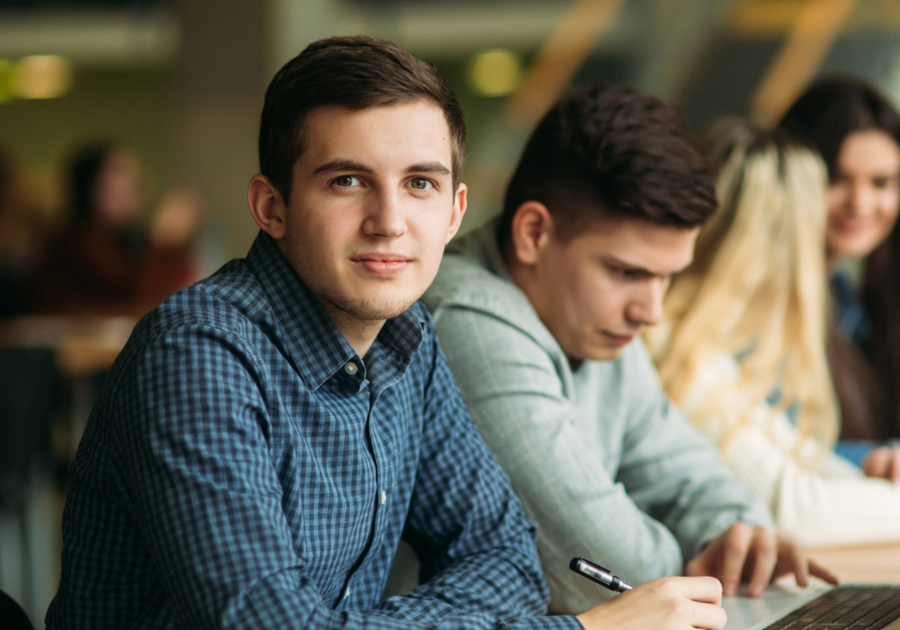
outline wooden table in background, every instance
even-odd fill
[[[0,325],[0,347],[43,347],[53,349],[58,369],[64,377],[77,377],[106,372],[110,367],[127,340],[136,322],[135,318],[124,316],[92,316],[26,316],[10,320]]]
[[[66,414],[68,421],[64,427],[59,427],[63,432],[57,448],[66,453],[63,457],[69,461],[73,458],[98,392],[99,377],[108,371],[125,344],[136,322],[134,317],[114,315],[60,315],[56,316],[24,316],[0,323],[0,348],[20,347],[47,348],[52,349],[58,372],[66,382],[71,394],[70,406]]]
[[[844,583],[871,583],[900,584],[900,542],[892,544],[880,545],[869,545],[809,550],[809,556],[836,574]],[[900,522],[896,525],[900,530]]]

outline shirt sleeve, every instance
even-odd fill
[[[581,627],[573,617],[537,617],[547,610],[548,592],[535,545],[535,526],[527,517],[506,476],[473,424],[432,329],[431,333],[433,365],[425,396],[426,408],[422,449],[414,491],[403,537],[411,544],[421,562],[420,585],[409,594],[385,600],[376,612],[429,623],[444,618],[440,627],[478,628]]]
[[[835,445],[834,453],[848,462],[860,468],[863,462],[870,452],[879,446],[878,442],[867,440],[842,440]]]
[[[900,486],[883,479],[866,478],[853,466],[830,452],[818,465],[802,464],[794,454],[799,449],[808,452],[814,444],[798,444],[800,437],[796,429],[784,413],[777,412],[764,402],[749,407],[737,393],[738,367],[733,357],[723,354],[700,371],[685,396],[685,408],[688,412],[712,391],[729,396],[728,391],[736,392],[728,398],[740,423],[739,427],[728,426],[714,418],[703,426],[704,431],[723,446],[723,457],[740,479],[770,505],[781,533],[806,546],[822,546],[894,541],[900,540]]]
[[[641,340],[636,340],[624,380],[638,385],[630,388],[628,399],[629,430],[625,437],[619,476],[634,501],[642,510],[663,522],[678,539],[685,562],[694,558],[706,544],[736,522],[775,528],[768,506],[743,484],[727,466],[713,443],[697,429],[669,399],[658,379],[656,370]]]
[[[267,387],[256,365],[257,357],[227,333],[210,327],[194,326],[175,329],[154,341],[126,374],[118,401],[121,422],[118,427],[121,459],[138,528],[181,626],[197,628],[341,628],[345,629],[420,628],[439,626],[438,616],[416,618],[415,614],[393,618],[371,613],[336,611],[327,606],[306,574],[300,556],[295,552],[289,526],[282,508],[282,488],[269,456],[268,439],[272,430],[266,410]],[[447,619],[439,627],[465,627],[463,621]]]
[[[450,364],[472,416],[538,527],[540,556],[552,591],[551,612],[579,613],[609,596],[602,588],[570,572],[567,565],[574,556],[584,556],[601,563],[632,584],[683,572],[683,549],[692,554],[726,525],[739,519],[753,500],[721,463],[715,449],[677,418],[673,422],[658,397],[648,401],[648,411],[625,443],[621,474],[615,479],[576,426],[578,410],[564,391],[561,377],[550,355],[525,331],[488,312],[456,305],[444,305],[435,312],[437,327]],[[729,509],[736,501],[722,499],[726,489],[747,500],[737,511]],[[596,410],[597,422],[602,422],[603,409]],[[696,454],[703,454],[698,470]],[[712,460],[712,469],[702,467]]]

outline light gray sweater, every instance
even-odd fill
[[[631,343],[617,361],[585,361],[573,372],[565,355],[524,294],[511,280],[495,240],[493,221],[449,247],[435,281],[423,299],[435,317],[441,345],[473,418],[538,527],[538,547],[551,590],[551,613],[580,613],[610,595],[606,590],[568,571],[570,558],[581,555],[605,566],[626,581],[636,585],[661,576],[682,574],[684,563],[699,553],[703,546],[737,521],[773,527],[769,509],[734,477],[721,460],[716,448],[670,403],[659,382],[653,365],[640,339]]]

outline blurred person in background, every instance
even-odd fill
[[[34,282],[33,308],[40,312],[70,314],[116,314],[141,315],[173,293],[198,279],[192,252],[193,241],[200,226],[202,214],[197,197],[181,191],[165,197],[147,229],[143,221],[147,199],[140,162],[134,153],[116,144],[106,143],[86,147],[76,153],[69,166],[69,220],[51,242]]]
[[[841,441],[838,452],[863,467],[866,474],[900,480],[900,449],[886,447],[872,448],[875,442],[900,437],[900,229],[896,228],[900,201],[900,115],[887,99],[866,83],[852,78],[830,78],[817,81],[792,105],[779,126],[813,145],[822,154],[829,171],[828,216],[825,237],[828,273],[831,287],[833,317],[829,331],[828,356],[842,415]],[[847,268],[862,267],[858,283]]]
[[[26,310],[26,287],[29,279],[39,258],[46,227],[28,200],[16,167],[8,155],[0,150],[0,319],[18,315]]]
[[[716,177],[716,189],[721,211],[700,231],[693,264],[675,278],[665,301],[665,322],[646,335],[662,381],[673,400],[715,443],[738,477],[770,505],[780,532],[801,544],[815,546],[900,540],[900,485],[863,476],[859,469],[832,452],[838,425],[838,411],[826,363],[825,254],[821,246],[826,224],[826,169],[819,156],[783,131],[767,132],[741,120],[726,120],[713,127],[706,137],[706,150]]]
[[[506,192],[502,215],[449,247],[436,278],[423,299],[432,311],[443,349],[472,416],[538,527],[538,547],[551,590],[551,612],[580,611],[602,596],[595,584],[573,577],[567,567],[572,556],[601,558],[633,585],[667,575],[707,575],[721,579],[725,595],[735,595],[742,580],[749,582],[748,593],[760,597],[772,578],[795,571],[797,582],[805,585],[808,571],[830,580],[833,576],[805,558],[801,549],[775,533],[768,506],[735,478],[714,447],[667,398],[639,334],[662,318],[662,300],[671,275],[690,264],[698,231],[717,206],[709,169],[681,114],[656,98],[619,86],[597,84],[565,96],[547,113],[529,138]]]

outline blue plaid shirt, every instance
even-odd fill
[[[267,235],[260,233],[246,260],[232,261],[211,278],[177,294],[141,320],[105,382],[74,462],[63,524],[64,547],[61,586],[47,614],[48,628],[385,628],[580,627],[573,617],[540,617],[549,598],[534,544],[535,530],[462,404],[426,310],[418,304],[386,324],[363,359],[353,351]],[[410,542],[422,562],[422,585],[407,595],[378,602],[400,537]]]

